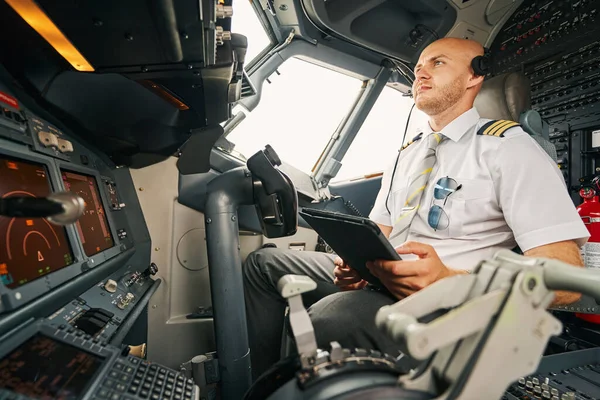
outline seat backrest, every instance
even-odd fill
[[[481,89],[475,100],[474,105],[482,118],[511,120],[519,123],[519,118],[522,112],[529,110],[531,105],[530,98],[530,84],[528,79],[524,74],[514,72],[499,75],[484,81]]]
[[[485,81],[476,99],[474,104],[482,118],[511,120],[520,123],[525,130],[556,163],[557,160],[556,148],[549,140],[549,129],[548,125],[535,110],[531,110],[531,96],[529,79],[520,72],[512,72],[499,75]]]

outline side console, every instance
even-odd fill
[[[76,328],[100,340],[105,340],[115,345],[120,344],[132,325],[145,309],[151,297],[158,287],[161,281],[151,279],[158,269],[153,262],[149,267],[141,272],[130,266],[125,272],[120,271],[110,278],[102,281],[59,309],[47,318],[55,324],[66,324],[70,327]]]
[[[522,377],[509,387],[503,399],[508,400],[525,399],[574,400],[584,399],[588,400],[600,398],[600,348],[590,349],[548,356],[543,358],[535,374]]]

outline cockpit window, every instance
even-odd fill
[[[314,166],[337,127],[350,110],[360,90],[362,82],[358,79],[328,69],[297,58],[292,58],[283,63],[276,72],[269,77],[270,84],[266,81],[263,86],[260,103],[251,113],[238,106],[233,111],[233,115],[242,110],[248,115],[226,138],[235,145],[235,150],[248,158],[267,144],[271,145],[284,162],[310,175]]]
[[[359,177],[383,171],[393,162],[401,145],[407,119],[413,100],[395,89],[385,86],[342,160],[342,165],[335,178],[330,181],[334,182]],[[413,110],[413,117],[416,117],[417,110]],[[406,137],[405,142],[412,138]]]
[[[233,3],[234,16],[232,19],[232,32],[238,33],[247,37],[248,43],[247,51],[244,65],[250,65],[255,58],[267,48],[272,46],[270,38],[260,21],[250,1],[237,1]]]

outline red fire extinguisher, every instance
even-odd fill
[[[599,196],[600,190],[598,176],[592,180],[592,186],[585,186],[580,189],[579,194],[584,200],[582,204],[576,208],[582,220],[590,233],[590,237],[581,250],[582,259],[586,268],[600,268],[600,200]],[[592,314],[576,313],[576,316],[586,321],[598,324],[600,324],[600,315]]]

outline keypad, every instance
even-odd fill
[[[179,373],[134,357],[129,357],[125,359],[119,359],[106,376],[100,387],[96,391],[94,400],[130,400],[137,399],[160,400],[191,400],[193,395],[194,383]]]

